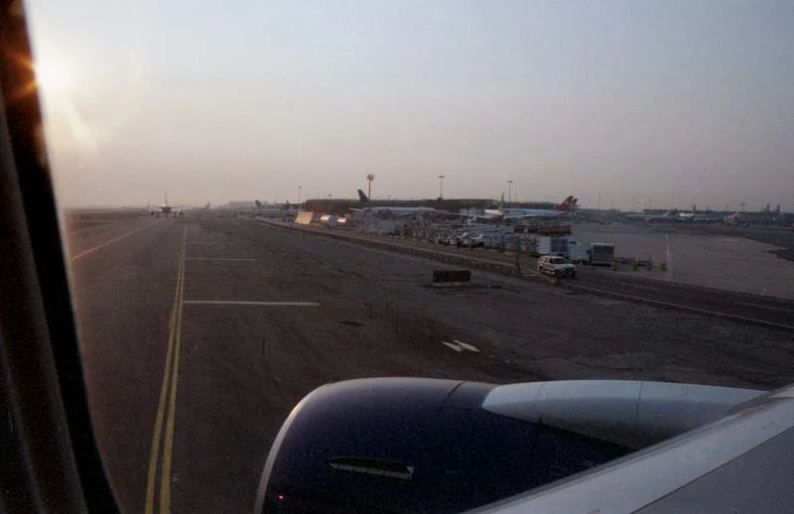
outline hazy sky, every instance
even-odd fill
[[[512,179],[514,198],[540,200],[575,194],[584,207],[604,207],[691,206],[759,208],[768,202],[794,211],[794,3],[789,1],[466,1],[308,1],[157,1],[33,0],[28,4],[35,50],[42,64],[49,144],[62,201],[66,205],[159,204],[166,187],[173,204],[219,204],[231,200],[297,200],[299,185],[304,198],[317,196],[352,197],[374,172],[373,197],[437,197],[438,175],[444,174],[444,197],[499,197]]]

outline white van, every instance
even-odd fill
[[[576,273],[576,269],[574,265],[564,257],[553,255],[543,255],[538,259],[537,270],[541,273],[551,275],[557,277],[575,277]]]

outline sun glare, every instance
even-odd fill
[[[72,76],[69,68],[61,61],[38,59],[35,65],[36,80],[42,93],[46,95],[55,96],[65,95],[70,92],[72,84]]]

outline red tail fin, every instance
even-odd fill
[[[571,211],[575,208],[576,202],[579,200],[570,195],[563,201],[563,202],[556,207],[557,210],[562,211]]]

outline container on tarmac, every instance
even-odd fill
[[[590,264],[597,265],[611,265],[614,259],[615,251],[615,245],[611,243],[590,243]]]
[[[573,262],[580,263],[587,263],[593,265],[608,265],[612,264],[614,256],[614,244],[608,243],[581,243],[573,240],[569,240],[567,257]]]
[[[533,239],[530,246],[530,251],[534,256],[547,255],[557,255],[568,256],[568,238],[564,237],[538,236]]]
[[[569,240],[568,247],[568,252],[567,256],[570,261],[574,263],[588,263],[590,260],[590,245],[587,243],[583,243],[573,240]]]

